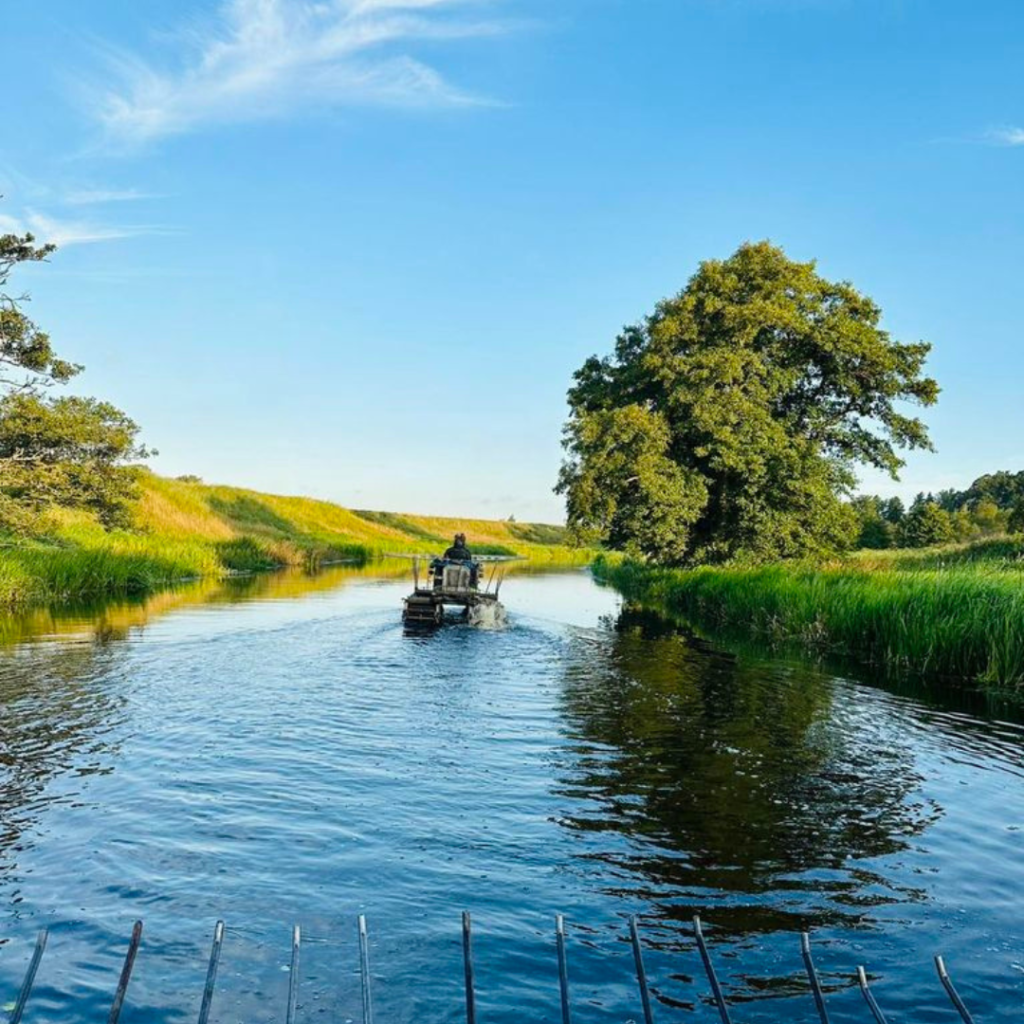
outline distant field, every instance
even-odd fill
[[[686,571],[630,564],[598,567],[598,571],[628,599],[669,609],[701,628],[757,640],[771,646],[788,646],[825,654],[835,654],[884,667],[953,678],[978,680],[992,689],[1024,693],[1024,540],[1000,539],[919,551],[863,552],[825,565],[779,564],[750,568],[712,567]]]
[[[0,550],[0,606],[114,594],[150,593],[175,580],[343,560],[370,561],[389,553],[438,553],[450,544],[455,531],[464,532],[474,553],[517,555],[548,564],[585,564],[595,553],[569,547],[563,527],[500,521],[430,517],[365,510],[355,511],[327,502],[163,478],[146,473],[134,531],[106,532],[85,515],[56,515],[45,539],[28,542],[9,540]]]

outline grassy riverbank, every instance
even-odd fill
[[[341,560],[370,561],[394,552],[437,552],[448,545],[455,530],[463,530],[476,554],[515,554],[548,564],[584,564],[593,553],[567,547],[562,527],[501,521],[463,520],[346,509],[328,502],[162,478],[148,473],[144,475],[134,530],[107,532],[85,515],[55,514],[32,540],[8,538],[0,542],[0,607],[109,595],[150,593],[178,580]]]
[[[666,608],[702,628],[750,638],[770,644],[839,655],[870,663],[942,676],[978,680],[991,688],[1024,691],[1024,543],[1002,540],[926,551],[860,554],[825,566],[775,565],[757,568],[705,568],[689,571],[653,568],[632,563],[598,566],[598,574],[620,590],[627,599]]]

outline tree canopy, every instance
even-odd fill
[[[566,495],[569,526],[578,536],[653,559],[671,562],[718,562],[737,557],[768,558],[806,555],[849,545],[857,530],[856,515],[847,503],[859,464],[897,474],[903,463],[900,450],[931,448],[925,423],[902,410],[905,402],[933,405],[940,389],[923,371],[929,344],[896,342],[880,327],[881,309],[847,282],[830,282],[818,274],[814,263],[792,262],[779,247],[763,242],[742,245],[729,259],[703,262],[681,293],[660,303],[647,318],[621,332],[611,356],[589,358],[575,375],[563,444],[567,452],[556,490]]]
[[[49,398],[45,389],[68,381],[83,369],[57,356],[47,335],[24,313],[25,296],[11,296],[6,290],[11,273],[19,264],[43,261],[55,250],[52,245],[37,246],[32,235],[0,234],[0,527],[20,531],[32,529],[37,513],[52,506],[83,508],[93,512],[105,526],[125,525],[130,519],[130,506],[135,494],[135,469],[130,464],[151,454],[136,441],[139,427],[118,408],[91,398],[73,397]]]

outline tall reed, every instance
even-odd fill
[[[1024,689],[1024,573],[990,561],[965,557],[934,569],[926,558],[919,559],[920,568],[866,569],[850,564],[824,568],[778,565],[756,568],[702,568],[691,571],[652,568],[634,563],[598,566],[598,572],[631,600],[660,605],[703,627],[747,636],[770,643],[838,654],[873,663],[944,676],[979,680],[995,688]]]

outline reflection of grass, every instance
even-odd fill
[[[335,566],[315,573],[294,569],[279,573],[262,573],[221,578],[209,577],[169,587],[148,596],[105,598],[88,601],[60,601],[53,604],[32,606],[0,617],[0,643],[16,643],[31,637],[45,636],[80,637],[91,639],[117,639],[161,616],[185,605],[208,604],[231,604],[262,597],[290,599],[337,588],[357,579],[407,575],[409,567],[397,561],[371,567]]]
[[[46,540],[31,542],[10,541],[0,549],[0,606],[114,594],[146,594],[177,580],[296,565],[310,567],[342,559],[366,563],[391,552],[439,553],[461,529],[475,553],[516,555],[551,564],[584,564],[593,553],[543,541],[555,528],[513,524],[480,520],[463,520],[352,511],[330,503],[307,498],[277,496],[144,474],[135,532],[105,532],[85,515],[56,512]]]
[[[1024,567],[1002,542],[985,542],[966,548],[856,559],[829,566],[775,565],[758,568],[705,568],[689,571],[654,568],[628,563],[616,567],[601,565],[597,571],[630,599],[666,607],[702,627],[754,637],[774,645],[789,645],[853,657],[863,661],[950,677],[977,679],[996,688],[1024,689]]]

